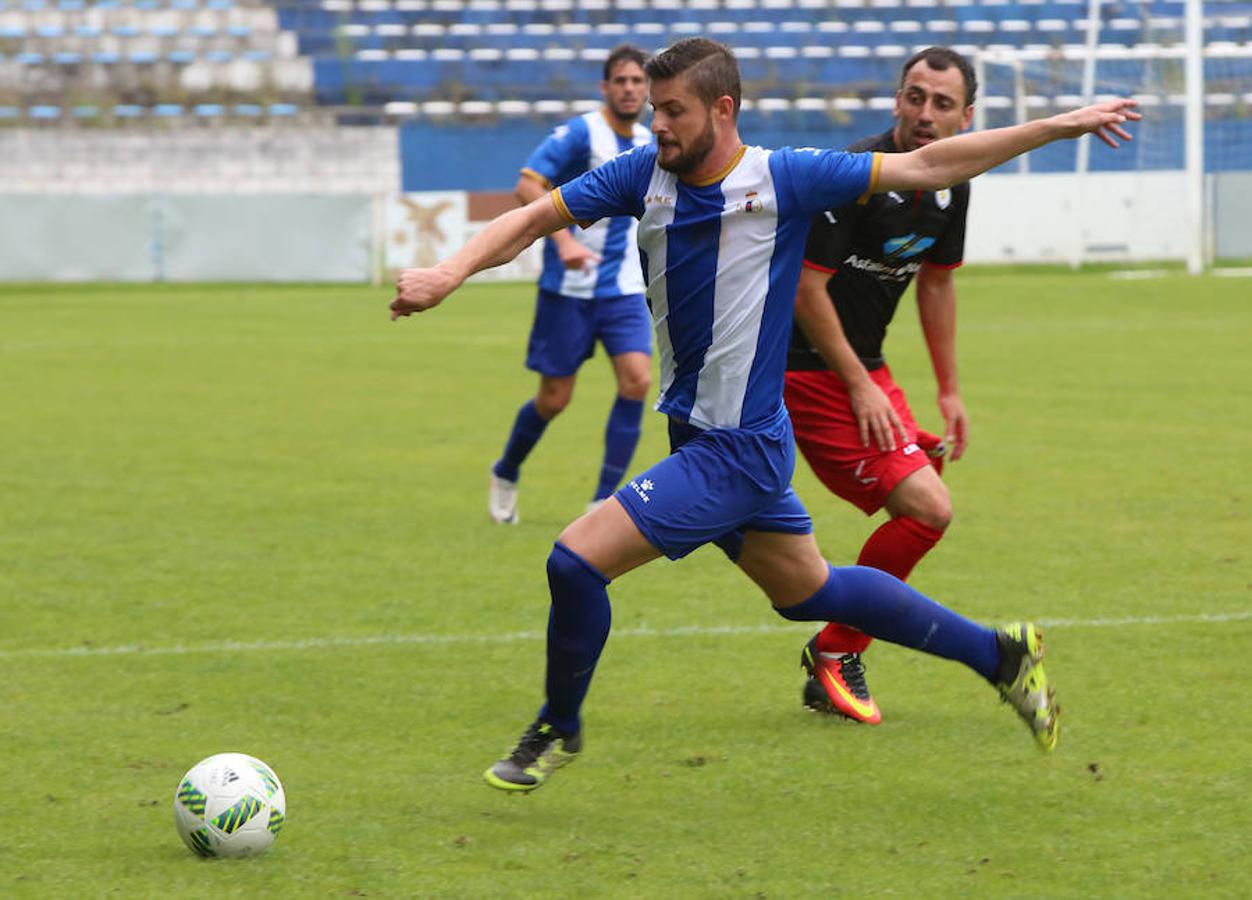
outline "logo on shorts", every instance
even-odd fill
[[[909,443],[902,448],[902,453],[907,456],[912,454],[920,449],[916,443]]]
[[[864,486],[872,485],[879,480],[877,476],[862,477],[862,473],[866,464],[866,460],[861,460],[858,464],[855,471],[854,476],[859,483]]]
[[[633,480],[629,483],[631,487],[641,499],[645,503],[649,503],[650,499],[648,492],[654,490],[655,484],[649,479],[643,479],[640,483]]]

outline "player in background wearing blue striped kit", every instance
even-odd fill
[[[1046,752],[1057,741],[1056,703],[1043,668],[1041,634],[1028,622],[992,629],[963,618],[885,572],[866,567],[833,567],[820,555],[807,513],[789,485],[796,456],[782,390],[795,293],[810,216],[876,191],[936,190],[958,183],[1050,141],[1093,133],[1112,146],[1129,136],[1120,125],[1140,117],[1129,100],[1115,100],[1017,126],[951,137],[911,152],[850,154],[839,151],[744,148],[736,129],[740,92],[737,62],[727,48],[705,38],[680,41],[647,62],[656,145],[634,149],[519,210],[502,215],[436,268],[403,271],[391,309],[392,319],[432,308],[475,272],[506,262],[535,240],[572,222],[628,214],[640,219],[638,235],[660,355],[662,381],[658,409],[669,416],[672,453],[563,530],[548,559],[549,611],[544,705],[511,754],[483,773],[490,786],[509,791],[533,791],[582,751],[581,708],[610,628],[609,581],[663,555],[676,560],[704,543],[716,542],[765,593],[778,614],[792,621],[839,621],[875,637],[964,663],[1000,690]]]
[[[644,400],[651,382],[651,329],[636,244],[636,221],[626,215],[603,219],[585,228],[574,225],[548,236],[526,365],[541,376],[537,394],[519,409],[502,455],[491,468],[488,511],[497,523],[517,523],[520,467],[540,438],[550,421],[565,409],[572,397],[578,368],[593,354],[597,339],[605,346],[616,375],[617,394],[606,425],[604,458],[591,505],[604,501],[619,486],[639,441]],[[514,191],[524,205],[631,148],[651,143],[650,130],[637,122],[646,100],[645,55],[639,48],[623,44],[611,51],[604,64],[603,107],[562,123],[529,157]]]

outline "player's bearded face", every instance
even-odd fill
[[[658,161],[661,168],[681,176],[694,171],[714,148],[716,138],[713,117],[710,113],[705,120],[703,129],[692,138],[684,140],[672,134],[657,136],[658,150]]]

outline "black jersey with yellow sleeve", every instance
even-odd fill
[[[825,212],[813,219],[805,251],[804,266],[830,275],[826,287],[849,343],[869,370],[883,366],[882,345],[901,296],[923,264],[952,269],[962,264],[970,184],[966,182],[941,191],[888,192],[871,195],[865,202],[856,202]],[[787,366],[793,370],[818,370],[828,368],[797,324],[794,328]],[[897,152],[892,131],[854,143],[849,151]]]

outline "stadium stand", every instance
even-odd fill
[[[1028,69],[1025,106],[1035,112],[1074,104],[1080,96],[1081,60],[1090,27],[1085,0],[460,0],[114,0],[0,0],[0,128],[225,127],[234,122],[280,125],[403,125],[413,146],[432,139],[467,148],[503,118],[539,134],[553,119],[583,108],[609,49],[626,40],[650,49],[698,33],[732,45],[741,60],[745,83],[745,131],[766,143],[837,143],[877,127],[889,106],[900,63],[917,48],[939,42],[990,60],[1010,54]],[[1117,0],[1103,4],[1098,27],[1102,88],[1145,92],[1159,99],[1161,132],[1181,127],[1178,88],[1161,60],[1182,51],[1184,6],[1181,0]],[[1225,166],[1223,148],[1252,143],[1252,0],[1211,0],[1204,5],[1212,167]],[[989,63],[982,96],[992,125],[1014,117],[1014,70]],[[1099,165],[1176,167],[1182,141],[1170,140],[1176,151],[1101,156]],[[1037,169],[1066,168],[1072,148],[1041,154]],[[421,181],[405,187],[441,187],[439,173],[429,166]]]

